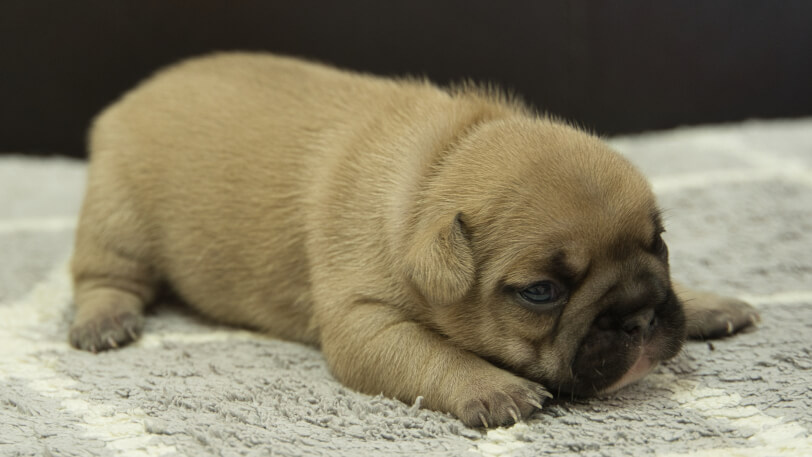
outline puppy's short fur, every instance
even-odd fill
[[[101,114],[92,128],[89,184],[78,229],[73,267],[76,313],[69,337],[75,347],[95,351],[117,347],[138,338],[144,310],[164,283],[201,313],[223,322],[251,327],[275,336],[320,346],[336,378],[356,389],[412,402],[420,395],[428,408],[451,412],[470,426],[508,424],[527,416],[552,393],[587,395],[614,390],[645,375],[656,363],[678,354],[685,336],[728,334],[752,323],[757,315],[748,305],[729,299],[672,287],[659,213],[649,185],[639,172],[595,137],[534,113],[516,101],[472,87],[444,91],[424,81],[383,79],[273,55],[234,52],[185,61],[147,80]]]

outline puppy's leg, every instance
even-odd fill
[[[335,376],[346,385],[369,394],[383,394],[411,404],[421,395],[427,408],[452,413],[468,426],[487,427],[511,424],[530,415],[550,395],[544,387],[496,367],[472,353],[453,346],[442,337],[419,324],[403,317],[397,310],[377,302],[355,302],[349,306],[340,308],[321,319],[322,349]]]
[[[143,327],[143,309],[154,297],[156,281],[151,267],[144,260],[145,242],[134,227],[132,215],[125,212],[123,203],[112,208],[111,203],[122,202],[106,193],[104,201],[108,206],[95,205],[91,194],[85,204],[78,229],[75,249],[71,265],[74,281],[74,299],[76,311],[69,335],[69,341],[74,347],[94,352],[118,347],[137,339]]]
[[[87,248],[78,248],[73,263],[73,268],[75,281],[74,296],[76,311],[69,335],[70,342],[74,347],[95,352],[121,346],[137,339],[143,327],[143,310],[146,303],[152,299],[153,287],[148,268],[136,261],[119,256],[113,252],[98,250],[89,253]]]
[[[760,320],[758,312],[750,305],[740,300],[731,297],[721,296],[713,293],[695,290],[680,284],[674,283],[674,289],[678,297],[683,304],[685,312],[687,336],[692,339],[712,339],[727,336],[754,325]]]

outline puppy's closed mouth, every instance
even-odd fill
[[[561,394],[577,397],[588,397],[599,396],[615,392],[642,379],[658,367],[662,359],[656,356],[657,348],[650,342],[644,342],[627,351],[622,361],[604,358],[599,365],[590,367],[586,372],[579,373],[574,371],[572,382],[560,386],[558,390]]]
[[[659,365],[659,361],[652,358],[649,346],[644,346],[640,348],[638,357],[629,370],[616,382],[602,391],[597,395],[612,393],[638,381],[646,376]]]

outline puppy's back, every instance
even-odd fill
[[[357,228],[380,216],[381,198],[398,198],[398,188],[410,188],[431,160],[422,149],[436,149],[453,134],[456,121],[443,112],[441,125],[435,127],[429,116],[452,102],[451,96],[425,82],[387,80],[269,54],[229,53],[193,59],[165,69],[138,86],[101,114],[95,122],[90,136],[91,158],[89,186],[78,234],[74,270],[77,277],[94,262],[91,254],[111,247],[149,267],[155,280],[167,280],[185,300],[216,319],[240,325],[251,325],[287,338],[315,342],[319,339],[311,322],[310,263],[305,243],[328,220],[357,218],[352,235],[373,243],[381,230],[376,226],[369,235],[358,233]],[[430,135],[409,135],[415,121],[438,131]],[[429,144],[409,144],[410,138],[428,138]],[[350,233],[337,225],[333,233]],[[343,211],[342,205],[353,206],[352,212]]]

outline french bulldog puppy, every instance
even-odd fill
[[[350,387],[371,394],[383,394],[410,403],[422,395],[425,407],[451,413],[468,426],[501,426],[526,418],[552,394],[587,396],[612,391],[637,380],[680,351],[685,338],[728,335],[757,321],[756,311],[740,301],[675,286],[670,279],[663,224],[649,184],[631,164],[593,136],[533,111],[494,91],[468,86],[445,90],[421,80],[389,80],[270,54],[226,53],[189,60],[158,73],[122,97],[95,120],[90,137],[90,170],[72,261],[76,311],[69,338],[73,346],[94,352],[119,347],[139,338],[145,308],[165,284],[199,312],[224,323],[253,328],[273,336],[319,346],[336,378]]]

